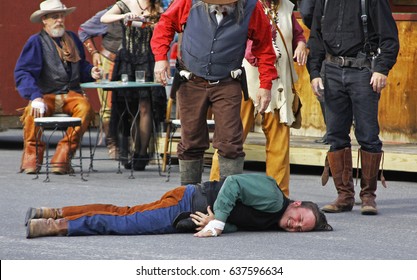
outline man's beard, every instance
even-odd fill
[[[236,7],[235,3],[231,3],[233,4],[222,5],[214,4],[209,4],[209,11],[212,12],[216,11],[220,13],[224,13],[231,14],[233,13]]]
[[[53,28],[52,28],[50,32],[52,37],[62,37],[64,35],[65,31],[65,30],[64,26],[60,25],[62,26],[57,26]]]

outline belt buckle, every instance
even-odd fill
[[[220,82],[220,80],[214,81],[212,81],[208,80],[208,84],[211,85],[219,84]]]
[[[343,67],[345,66],[345,58],[342,56],[338,56],[339,60],[340,58],[341,60],[340,66]]]

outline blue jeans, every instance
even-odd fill
[[[325,62],[325,77],[324,81],[325,93],[327,136],[327,140],[331,146],[329,151],[335,151],[351,146],[350,130],[352,125],[353,117],[355,121],[355,135],[359,144],[364,151],[375,153],[381,152],[382,148],[382,143],[379,138],[378,109],[380,94],[373,90],[370,81],[372,73],[369,68],[360,68],[341,67],[329,62]]]
[[[180,195],[172,195],[172,192],[168,192],[158,201],[152,203],[130,207],[120,207],[114,206],[116,213],[102,214],[94,214],[84,213],[85,215],[75,219],[68,220],[68,236],[91,235],[136,235],[176,233],[177,231],[172,224],[174,220],[180,213],[192,211],[192,199],[195,189],[195,185],[186,185],[184,191],[179,191]],[[127,214],[116,214],[119,208],[123,209],[119,212],[127,212]],[[136,208],[143,208],[143,210],[133,210]],[[173,190],[174,192],[179,188]]]

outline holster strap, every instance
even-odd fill
[[[108,50],[103,47],[102,47],[100,51],[101,56],[102,55],[111,61],[114,62],[116,57],[116,54]]]

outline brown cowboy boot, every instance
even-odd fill
[[[351,148],[346,148],[344,149],[327,153],[328,160],[333,179],[338,195],[337,199],[330,204],[326,205],[322,208],[322,211],[330,213],[336,213],[348,211],[352,210],[354,203],[354,189],[352,173],[352,159]]]
[[[108,151],[109,158],[112,159],[116,159],[117,157],[117,148],[116,144],[114,140],[110,135],[110,120],[108,119],[104,120],[103,121],[103,129],[105,136],[105,140]]]
[[[366,152],[360,149],[361,163],[361,188],[360,197],[362,201],[361,214],[366,215],[376,215],[377,211],[375,199],[376,198],[377,180],[381,159],[383,152],[377,153],[372,153]],[[385,183],[385,179],[381,176],[382,185],[386,187]]]
[[[22,156],[20,171],[20,172],[24,172],[27,174],[36,174],[40,172],[41,166],[43,162],[44,152],[44,147],[43,145],[39,145],[37,151],[38,149],[38,154],[36,154],[36,147],[37,146],[28,144],[24,149]]]
[[[35,125],[33,116],[30,115],[30,110],[31,108],[30,105],[25,109],[25,111],[21,118],[22,123],[23,127],[23,138],[24,146],[20,168],[20,172],[24,172],[27,174],[35,174],[39,172],[43,162],[44,150],[44,144],[42,141],[38,141],[38,145],[36,150],[36,138],[41,139],[42,132]]]
[[[46,236],[65,236],[68,232],[68,224],[67,220],[63,218],[55,220],[51,218],[47,219],[42,218],[40,219],[33,219],[28,222],[26,238],[32,238]]]
[[[34,208],[30,207],[27,211],[26,214],[25,221],[25,225],[26,227],[29,221],[29,220],[34,219],[44,218],[49,219],[47,218],[58,219],[63,218],[62,213],[62,208],[46,208],[48,207]]]
[[[67,174],[71,172],[71,160],[73,153],[70,152],[68,145],[68,143],[62,143],[60,142],[57,147],[56,151],[51,160],[51,164],[52,168],[51,169],[52,173],[60,175]]]

